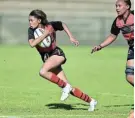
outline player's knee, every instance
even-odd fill
[[[45,77],[47,74],[47,70],[42,68],[41,69],[39,73],[39,74],[41,77]]]
[[[134,67],[132,66],[127,66],[125,72],[126,76],[131,75],[135,76],[134,75]]]

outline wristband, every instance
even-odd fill
[[[100,44],[99,46],[101,50],[103,48]]]

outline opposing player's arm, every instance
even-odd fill
[[[116,40],[117,37],[120,32],[120,29],[117,27],[116,22],[117,18],[116,18],[113,23],[111,29],[110,33],[111,31],[111,33],[104,42],[99,45],[103,48],[109,45]]]
[[[101,48],[103,48],[109,45],[116,40],[117,36],[113,34],[110,34],[105,40],[105,41],[100,44]]]
[[[93,47],[91,53],[93,53],[100,50],[105,47],[109,45],[116,40],[117,36],[113,34],[111,34],[104,40],[106,41],[103,41],[100,45],[96,46]]]
[[[44,38],[48,36],[50,32],[49,30],[45,30],[45,32],[43,33],[44,34],[39,37],[35,39],[34,36],[34,34],[32,30],[30,28],[28,31],[28,41],[31,47],[35,47],[37,45],[43,40],[44,40]]]
[[[110,33],[111,31],[111,33],[100,45],[96,46],[94,46],[94,49],[93,47],[91,53],[98,51],[105,47],[109,45],[116,40],[117,37],[120,31],[121,30],[117,27],[116,22],[117,18],[116,18],[113,23],[111,29]]]

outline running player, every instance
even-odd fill
[[[41,77],[42,77],[48,80],[53,83],[57,84],[60,88],[61,87],[63,92],[62,93],[61,100],[63,101],[67,99],[69,95],[70,94],[88,103],[89,103],[90,106],[88,110],[90,111],[94,111],[95,107],[95,106],[97,103],[94,99],[90,97],[77,88],[73,88],[69,83],[67,80],[67,79],[61,66],[63,64],[66,62],[66,58],[64,53],[62,49],[59,48],[56,44],[56,31],[62,31],[64,30],[67,34],[68,35],[71,42],[72,43],[74,43],[77,47],[79,44],[79,43],[72,35],[68,28],[63,22],[59,21],[48,22],[46,14],[43,11],[39,10],[33,10],[29,15],[29,24],[30,26],[28,30],[28,40],[31,47],[35,47],[38,51],[44,63],[39,73]],[[51,38],[51,43],[50,47],[45,48],[41,47],[38,44],[48,36],[52,37]],[[34,34],[34,32],[36,28],[41,28],[45,29],[45,32],[39,37],[35,39]]]
[[[114,41],[115,41],[117,37],[120,32],[121,30],[121,32],[126,40],[127,40],[127,42],[129,46],[128,54],[127,59],[126,67],[125,72],[127,81],[133,86],[134,86],[134,11],[129,10],[131,9],[131,1],[129,0],[117,0],[116,3],[116,11],[118,15],[114,21],[111,28],[111,33],[104,42],[97,46],[96,46],[92,49],[92,53],[100,50],[105,47],[109,45]]]

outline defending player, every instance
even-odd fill
[[[128,54],[127,59],[126,68],[125,72],[127,81],[133,86],[134,86],[134,11],[129,10],[131,9],[131,1],[129,0],[117,0],[116,3],[116,11],[118,15],[114,21],[111,28],[111,33],[104,42],[97,46],[96,46],[92,49],[92,53],[96,51],[98,51],[105,47],[109,45],[114,41],[115,41],[117,37],[120,32],[121,30],[121,32],[126,40],[127,40],[127,42],[129,46]]]
[[[95,107],[95,106],[97,103],[96,101],[83,92],[77,88],[75,88],[71,87],[71,86],[67,80],[67,79],[61,66],[63,64],[66,62],[66,58],[64,53],[63,50],[56,46],[56,31],[62,31],[64,30],[67,34],[68,35],[71,42],[72,43],[74,43],[77,47],[79,44],[79,42],[74,38],[66,25],[60,21],[56,21],[50,22],[47,21],[47,17],[45,13],[43,11],[39,10],[33,10],[29,15],[29,22],[30,26],[28,30],[28,40],[31,47],[36,47],[36,48],[41,56],[42,59],[44,63],[39,73],[41,77],[42,77],[48,80],[53,83],[57,84],[58,86],[62,88],[63,92],[62,93],[61,99],[62,101],[68,98],[70,92],[73,96],[74,96],[81,99],[86,102],[90,104],[89,111],[94,111]],[[50,36],[52,41],[50,47],[46,48],[40,47],[39,43],[47,36]],[[35,39],[34,34],[34,32],[36,28],[41,28],[45,29],[45,31],[42,36],[39,37]]]

